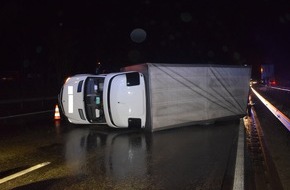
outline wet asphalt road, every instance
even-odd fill
[[[65,122],[55,123],[50,117],[36,121],[17,120],[1,122],[0,173],[0,179],[17,172],[41,163],[50,162],[50,164],[27,174],[0,184],[0,189],[231,189],[234,172],[234,166],[239,126],[239,122],[222,122],[207,126],[201,125],[191,126],[152,133],[148,133],[138,130],[116,130],[98,126],[72,126]]]

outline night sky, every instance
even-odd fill
[[[98,62],[102,63],[102,68],[108,72],[117,70],[123,66],[146,62],[171,63],[206,63],[244,65],[253,65],[253,76],[257,78],[260,64],[274,64],[276,75],[283,77],[288,76],[290,56],[290,0],[221,1],[199,0],[159,1],[153,0],[118,1],[107,0],[83,1],[59,0],[6,0],[0,2],[0,34],[1,70],[19,70],[32,75],[36,73],[46,76],[55,73],[56,77],[60,77],[78,73],[94,73]]]

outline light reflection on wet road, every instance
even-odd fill
[[[0,170],[1,174],[6,170],[23,166],[30,162],[38,162],[51,161],[51,165],[41,169],[41,171],[33,172],[21,179],[11,181],[0,185],[4,188],[29,189],[33,188],[38,189],[226,189],[231,186],[233,175],[233,164],[235,159],[236,147],[239,126],[239,122],[224,122],[206,126],[199,125],[151,133],[140,131],[107,129],[103,127],[68,127],[66,123],[61,123],[54,128],[50,125],[41,130],[35,126],[30,135],[28,129],[21,136],[26,136],[26,143],[30,142],[29,151],[16,153],[5,161],[0,157],[1,165],[5,163],[5,169]],[[7,143],[11,141],[15,148],[19,138],[13,138],[1,139]],[[24,154],[26,159],[16,159]]]

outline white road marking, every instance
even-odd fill
[[[43,162],[45,163],[38,164],[29,168],[16,173],[9,176],[5,177],[1,179],[0,180],[0,184],[1,184],[8,181],[23,175],[33,171],[40,168],[45,166],[51,163],[49,162]]]
[[[235,167],[234,182],[233,186],[233,190],[243,190],[244,188],[244,128],[242,120],[240,123],[239,130],[239,135],[238,140],[237,151]]]

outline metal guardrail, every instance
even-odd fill
[[[255,90],[251,87],[251,89],[254,93],[261,101],[273,114],[276,118],[280,120],[280,121],[288,130],[289,132],[290,130],[290,119],[279,110],[275,107],[268,101],[263,97]]]
[[[1,113],[0,116],[0,120],[5,119],[7,119],[19,117],[24,117],[32,115],[41,114],[52,112],[53,112],[52,107],[52,102],[57,102],[57,98],[58,97],[55,96],[51,97],[42,97],[34,98],[16,99],[0,100],[0,109]],[[32,104],[35,106],[31,107],[27,106],[27,104]]]
[[[245,130],[246,134],[246,145],[249,155],[249,159],[251,160],[253,175],[254,189],[270,189],[281,190],[283,189],[281,181],[279,177],[278,171],[276,168],[273,160],[267,145],[266,140],[264,137],[264,132],[254,107],[250,108],[251,115],[244,117]],[[251,187],[247,189],[252,189]]]
[[[15,118],[20,117],[22,117],[34,115],[48,113],[53,113],[54,110],[47,110],[45,111],[34,112],[28,113],[20,114],[5,116],[0,117],[0,120],[7,119]]]
[[[290,92],[290,89],[286,88],[278,87],[272,87],[271,85],[270,89],[271,88],[284,91]]]
[[[31,102],[40,101],[53,100],[55,99],[56,101],[57,97],[58,96],[54,96],[52,97],[44,97],[38,98],[40,97],[36,98],[32,98],[18,99],[14,99],[0,100],[0,104],[6,104],[21,103]]]

